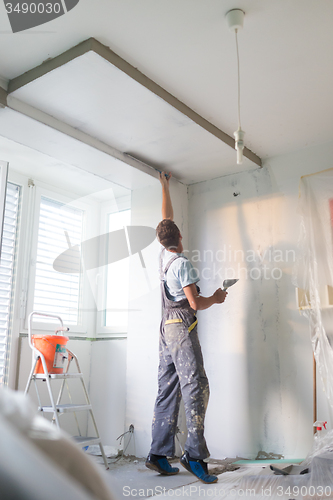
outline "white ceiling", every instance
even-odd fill
[[[63,172],[68,166],[76,168],[76,175],[85,172],[96,178],[91,180],[91,186],[94,186],[98,179],[102,179],[107,189],[110,182],[119,186],[119,194],[123,193],[122,186],[131,189],[141,188],[158,182],[153,176],[149,175],[151,169],[140,168],[133,168],[126,163],[114,157],[113,150],[93,139],[88,141],[83,133],[78,133],[77,137],[69,134],[73,131],[70,130],[66,133],[59,131],[57,121],[53,119],[50,127],[48,122],[43,123],[28,116],[24,113],[25,109],[19,101],[14,102],[9,95],[9,102],[11,106],[17,105],[20,111],[19,113],[11,108],[0,109],[0,149],[3,153],[2,158],[10,163],[10,167],[28,176],[34,176],[47,183],[49,167],[57,163],[63,165]],[[31,174],[29,163],[23,161],[25,153],[29,159],[36,162],[36,168]],[[72,189],[72,177],[58,180],[63,183],[69,182]],[[50,182],[54,178],[54,174],[50,174]],[[23,170],[18,167],[21,161]]]
[[[230,147],[142,85],[94,52],[90,51],[49,72],[12,92],[10,96],[35,108],[109,145],[136,158],[141,159],[161,170],[172,171],[173,176],[185,183],[199,182],[206,179],[208,170],[211,178],[220,176],[222,171],[226,174],[234,172],[236,156],[234,149]],[[257,168],[256,164],[244,157],[241,170]]]
[[[333,58],[333,2],[325,0],[212,0],[86,0],[80,0],[79,4],[67,14],[43,26],[13,35],[2,3],[0,9],[0,73],[3,78],[9,80],[37,66],[47,59],[56,56],[90,37],[94,37],[216,126],[231,136],[237,127],[236,59],[234,35],[228,30],[224,16],[232,8],[242,8],[245,12],[244,28],[239,34],[241,75],[242,127],[245,131],[246,146],[263,159],[332,140],[333,130]],[[207,161],[202,170],[188,162],[182,163],[179,155],[166,159],[173,164],[178,175],[187,183],[209,178],[230,173],[230,167],[240,170],[235,163],[229,164],[228,169],[219,171],[214,161]],[[100,139],[115,147],[118,138],[110,133]],[[194,133],[193,146],[198,142]],[[88,129],[93,136],[94,129]]]

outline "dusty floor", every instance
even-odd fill
[[[150,470],[145,467],[145,459],[140,459],[133,457],[121,457],[117,459],[109,459],[110,470],[105,471],[101,458],[94,457],[100,464],[103,477],[113,493],[116,500],[147,498],[155,500],[159,497],[168,498],[172,497],[189,498],[197,500],[208,497],[212,500],[241,500],[246,496],[264,500],[269,497],[273,500],[286,500],[300,497],[291,494],[287,486],[294,483],[285,478],[296,478],[296,485],[300,480],[307,484],[306,476],[275,476],[270,467],[272,460],[266,459],[253,462],[244,460],[239,464],[233,463],[240,459],[209,460],[208,466],[209,472],[218,476],[218,483],[210,485],[203,484],[180,465],[178,459],[172,460],[172,464],[179,467],[180,471],[176,476],[162,476]],[[285,467],[293,463],[298,464],[300,460],[291,461],[283,460],[283,464],[274,464]],[[280,489],[285,487],[286,491],[281,495]],[[276,490],[274,494],[272,488]],[[333,498],[333,496],[324,498]]]
[[[117,459],[108,459],[110,470],[102,472],[105,480],[118,499],[130,498],[147,498],[157,496],[191,496],[193,499],[201,496],[199,486],[208,489],[218,485],[205,485],[198,480],[180,465],[177,459],[171,461],[173,466],[179,467],[180,471],[177,475],[171,476],[163,476],[145,468],[145,458],[127,457],[121,457]],[[232,463],[237,459],[227,459],[223,460],[211,460],[208,465],[210,474],[222,475],[226,472],[237,471],[240,467]],[[95,460],[102,465],[101,458],[95,457]]]

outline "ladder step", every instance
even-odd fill
[[[87,404],[64,404],[60,405],[56,405],[56,409],[58,413],[67,413],[81,411],[85,411],[92,410],[92,406]],[[39,411],[49,413],[54,413],[53,407],[51,406],[41,406],[43,407],[39,407]]]
[[[52,379],[56,379],[60,380],[69,379],[82,378],[84,374],[80,373],[68,373],[66,374],[50,374],[49,373],[48,378]],[[46,377],[44,373],[42,374],[36,374],[32,375],[32,379],[41,380],[46,380]]]
[[[76,436],[71,437],[73,438],[76,444],[83,447],[95,444],[99,444],[101,443],[101,439],[97,437],[92,437]]]

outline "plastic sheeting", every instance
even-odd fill
[[[298,210],[301,217],[301,233],[299,243],[299,256],[294,272],[293,280],[297,293],[298,306],[309,321],[312,346],[318,369],[330,407],[333,408],[333,216],[333,168],[320,173],[303,177],[300,182],[299,205]],[[255,474],[244,475],[236,487],[236,497],[248,497],[278,499],[296,499],[300,498],[313,499],[333,498],[333,429],[324,435],[315,437],[312,450],[306,460],[285,471],[287,475],[275,475],[269,467]]]
[[[236,497],[249,496],[256,498],[269,498],[273,500],[282,499],[298,499],[302,498],[311,499],[324,499],[333,498],[333,430],[324,435],[314,439],[313,448],[306,459],[300,464],[294,465],[286,469],[290,475],[275,475],[268,466],[260,474],[244,476],[236,487]],[[285,465],[279,465],[278,468],[283,469]]]
[[[299,253],[300,257],[294,273],[294,283],[297,289],[299,307],[309,320],[312,345],[317,365],[330,406],[333,407],[333,276],[333,169],[316,174],[302,177],[300,183],[299,206],[299,212],[302,218],[301,227],[301,235],[299,243]]]

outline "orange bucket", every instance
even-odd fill
[[[42,336],[38,335],[32,335],[32,340],[33,344],[44,356],[48,372],[52,374],[62,374],[67,356],[66,345],[69,339],[68,337],[55,335],[46,335]],[[34,373],[37,374],[43,374],[44,371],[41,359],[39,359],[36,366]]]

